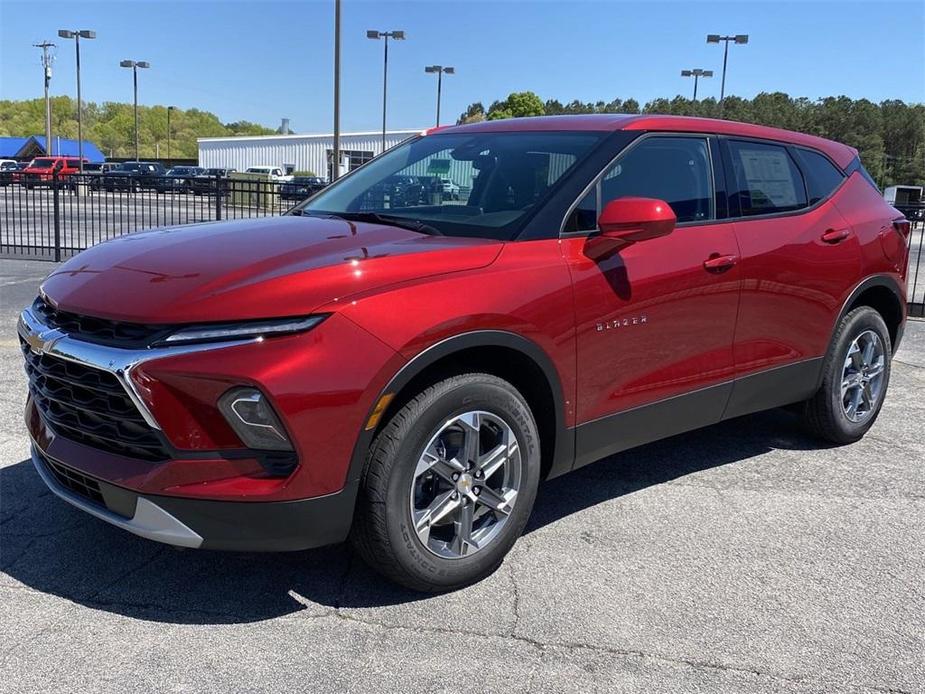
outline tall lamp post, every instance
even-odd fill
[[[748,43],[749,36],[744,34],[738,35],[723,36],[718,34],[709,34],[706,39],[707,43],[713,43],[717,44],[721,42],[725,43],[722,75],[721,84],[721,89],[720,102],[723,102],[728,55],[728,47],[730,42],[737,44],[743,45]]]
[[[168,163],[171,163],[171,156],[170,152],[171,142],[171,112],[177,109],[175,106],[167,106],[167,157]]]
[[[341,0],[335,0],[334,53],[334,99],[333,109],[334,113],[333,134],[333,149],[332,153],[333,163],[330,176],[330,183],[339,178],[340,152],[340,50],[341,28]]]
[[[681,71],[681,77],[694,77],[693,101],[696,102],[697,98],[698,81],[700,77],[708,78],[713,76],[713,71],[698,68],[694,69]]]
[[[440,123],[441,91],[442,93],[442,75],[446,74],[450,75],[455,73],[455,67],[446,67],[438,65],[433,65],[425,67],[425,73],[438,73],[437,90],[436,126],[439,127]]]
[[[390,38],[397,40],[405,40],[405,35],[404,31],[400,31],[382,32],[374,30],[367,30],[367,38],[376,40],[380,39],[384,39],[384,60],[383,83],[383,113],[382,136],[382,153],[386,148],[386,116],[387,94],[388,56],[388,43]]]
[[[79,172],[83,174],[83,149],[82,126],[82,108],[81,91],[80,68],[80,39],[96,39],[96,32],[91,30],[59,30],[57,35],[61,38],[75,40],[76,56],[77,96],[78,143]]]
[[[133,72],[134,100],[134,138],[135,160],[139,162],[139,132],[138,109],[138,74],[137,72],[139,68],[145,69],[150,68],[150,64],[145,61],[122,60],[119,65],[124,68],[131,68]]]

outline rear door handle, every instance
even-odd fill
[[[735,265],[738,259],[736,255],[714,255],[704,261],[704,268],[709,271],[720,272],[727,270]]]
[[[829,229],[822,235],[821,240],[826,243],[832,244],[836,244],[847,239],[851,235],[851,231],[848,229]]]

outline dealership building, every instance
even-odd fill
[[[252,166],[278,166],[290,171],[310,171],[320,176],[330,179],[333,147],[333,134],[284,134],[286,135],[198,138],[199,165],[208,168],[232,168],[238,171],[243,171]],[[349,171],[371,159],[382,151],[382,131],[373,132],[345,133],[340,134],[341,172]],[[421,129],[387,131],[385,144],[388,149],[413,136],[420,133]]]

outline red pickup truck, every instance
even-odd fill
[[[33,188],[37,186],[51,184],[53,173],[57,168],[59,178],[65,178],[79,171],[80,167],[80,159],[73,157],[37,157],[27,167],[13,177],[26,188]],[[84,163],[88,163],[85,158]]]

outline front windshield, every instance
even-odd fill
[[[37,158],[31,162],[30,167],[31,168],[41,169],[50,168],[53,166],[55,159]]]
[[[438,133],[411,140],[387,152],[344,179],[335,183],[294,209],[295,213],[318,215],[372,213],[420,221],[448,236],[488,237],[501,240],[512,238],[519,229],[522,221],[544,201],[551,188],[602,139],[603,132],[519,132]]]

